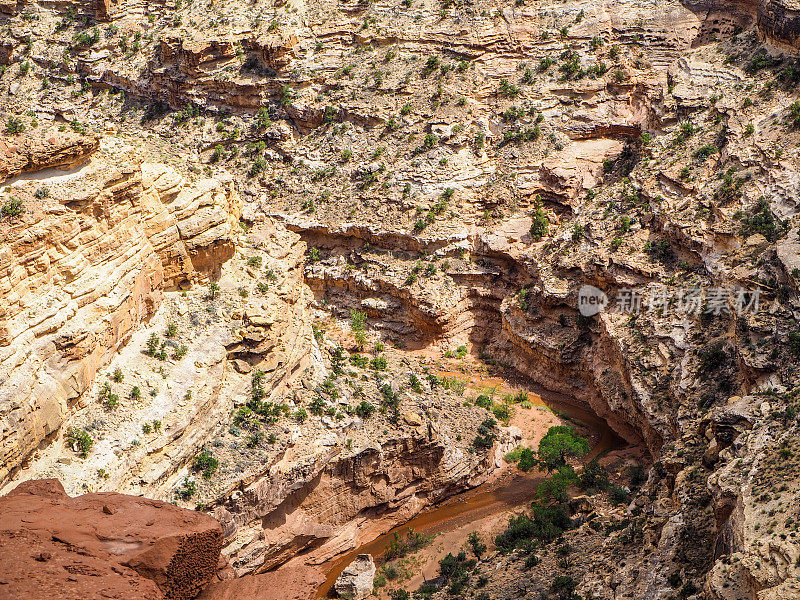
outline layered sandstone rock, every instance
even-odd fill
[[[353,547],[370,531],[365,515],[383,514],[382,526],[485,479],[493,457],[465,450],[485,412],[457,413],[463,407],[431,389],[408,393],[408,364],[385,377],[403,402],[397,424],[379,415],[366,422],[344,413],[363,397],[379,404],[381,375],[368,369],[323,379],[353,311],[366,313],[371,333],[421,354],[463,345],[477,356],[505,365],[606,419],[629,443],[644,443],[655,461],[646,486],[615,513],[626,532],[609,531],[582,573],[582,596],[667,598],[705,586],[711,597],[791,596],[797,556],[786,506],[794,502],[774,476],[759,482],[758,471],[794,456],[796,363],[798,166],[796,64],[790,55],[797,47],[796,2],[687,0],[540,1],[534,4],[390,3],[188,3],[75,1],[38,6],[10,21],[0,45],[7,110],[30,124],[29,107],[64,120],[124,131],[155,160],[176,160],[175,166],[116,167],[120,173],[65,204],[39,198],[46,215],[39,223],[31,193],[23,198],[29,214],[5,220],[16,248],[51,237],[58,252],[85,248],[62,269],[81,291],[98,285],[84,277],[83,263],[114,285],[116,275],[99,268],[127,250],[140,270],[121,309],[104,293],[90,293],[73,307],[79,328],[89,330],[82,346],[73,327],[72,304],[54,296],[21,309],[4,341],[16,350],[5,389],[8,420],[2,427],[4,464],[14,465],[63,420],[69,401],[84,407],[66,423],[92,429],[97,446],[82,460],[56,435],[16,476],[65,475],[71,489],[122,489],[173,500],[182,482],[197,484],[197,494],[180,502],[206,502],[224,524],[227,549],[239,574],[281,569],[214,585],[214,597],[233,597],[284,584],[310,589],[317,579],[316,564]],[[653,291],[665,281],[672,294],[691,287],[745,286],[763,291],[765,308],[758,314],[687,315],[671,310],[584,318],[576,311],[578,286],[591,282],[612,296],[629,287]],[[221,273],[221,299],[191,286],[232,253],[236,203],[220,165],[235,172],[252,229]],[[108,411],[95,401],[101,386],[93,375],[115,348],[121,350],[101,375],[124,371],[118,394],[140,385],[147,398]],[[261,371],[267,400],[283,407],[276,423],[242,424],[234,417],[251,399],[251,378]],[[107,188],[150,207],[122,219],[142,226],[116,226],[114,203],[92,201]],[[171,323],[180,328],[163,363],[141,356],[149,334],[160,336]],[[204,444],[221,460],[220,470],[208,480],[190,472],[191,459]],[[61,235],[62,220],[80,208],[84,237]],[[715,410],[738,393],[760,410]],[[317,394],[327,414],[294,419]],[[94,12],[114,23],[97,30],[76,16]],[[147,324],[162,288],[187,287],[187,296],[170,293]],[[534,239],[530,227],[536,214],[548,217],[547,233]],[[39,263],[14,272],[25,287]],[[189,347],[183,359],[171,356],[181,343]],[[519,595],[507,584],[496,597]],[[144,434],[156,418],[164,430]],[[751,215],[761,196],[767,211]],[[48,308],[67,314],[50,320]]]
[[[228,543],[224,552],[238,574],[264,572],[289,561],[291,568],[319,564],[358,545],[363,528],[371,524],[358,516],[375,509],[385,516],[382,529],[407,520],[427,506],[485,481],[491,471],[493,454],[482,453],[472,456],[452,444],[452,439],[433,434],[433,440],[416,433],[405,438],[393,439],[341,456],[335,447],[318,445],[316,453],[299,460],[289,461],[284,458],[269,467],[268,472],[215,506],[213,513],[223,526]]]
[[[101,597],[134,600],[156,600],[167,598],[186,600],[195,597],[218,570],[222,537],[220,525],[210,516],[177,508],[163,502],[112,493],[88,494],[72,498],[66,495],[58,480],[26,481],[0,500],[0,538],[4,552],[0,576],[0,588],[3,594],[13,598],[30,599],[49,596],[70,599]]]
[[[0,138],[0,181],[21,173],[36,171],[51,167],[60,167],[71,168],[87,160],[99,147],[100,139],[98,135],[59,131],[53,128],[11,135],[6,135]]]
[[[758,23],[761,30],[767,39],[785,47],[792,52],[800,51],[800,4],[795,0],[760,0],[758,10]]]
[[[232,255],[240,204],[232,183],[208,179],[189,184],[172,170],[154,165],[108,165],[99,161],[78,175],[16,185],[9,194],[23,199],[24,213],[2,221],[3,240],[0,253],[4,258],[3,291],[0,369],[5,380],[0,401],[1,482],[45,439],[57,430],[90,385],[96,372],[160,304],[163,289],[174,287],[218,271],[220,263]]]

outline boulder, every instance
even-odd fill
[[[4,556],[0,577],[4,594],[20,600],[46,598],[78,599],[99,597],[132,600],[190,599],[195,597],[217,572],[223,538],[220,524],[208,515],[180,508],[160,501],[114,493],[87,494],[73,498],[67,495],[58,479],[26,481],[0,500],[0,543]]]
[[[372,592],[374,576],[376,572],[376,568],[371,554],[361,554],[345,568],[337,579],[334,586],[335,590],[340,597],[346,597],[355,600],[360,600],[366,597]]]

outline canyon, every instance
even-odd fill
[[[340,593],[402,599],[551,597],[726,600],[800,598],[798,398],[800,243],[800,6],[793,0],[438,1],[218,0],[0,1],[0,234],[0,536],[11,550],[0,562],[0,598],[35,598],[42,588],[74,597],[311,599],[331,592],[334,578],[355,558],[376,584],[338,585]],[[597,450],[573,465],[582,474],[597,464],[610,478],[605,492],[570,485],[569,526],[557,538],[508,552],[496,541],[511,517],[525,516],[550,470],[524,474],[511,457],[558,426],[575,427]],[[467,535],[479,531],[488,545],[458,588],[433,573],[448,553],[473,552]],[[386,558],[394,533],[408,535],[410,522],[436,537],[406,558]],[[587,288],[604,293],[607,309],[587,315],[578,308]]]

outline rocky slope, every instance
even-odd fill
[[[613,516],[629,524],[601,541],[586,525],[570,534],[570,543],[584,549],[578,592],[598,598],[791,597],[797,554],[791,499],[798,488],[794,474],[800,268],[798,226],[800,111],[800,7],[788,0],[741,1],[475,2],[332,3],[328,2],[124,2],[5,2],[0,54],[5,134],[0,175],[13,178],[3,192],[4,269],[0,479],[9,490],[25,478],[60,477],[69,491],[109,489],[200,505],[220,520],[233,573],[310,586],[317,565],[440,499],[486,480],[503,460],[471,443],[488,414],[460,390],[428,378],[444,352],[514,371],[604,418],[628,443],[644,445],[653,461],[646,481]],[[613,302],[635,287],[646,299],[639,315],[607,311],[588,319],[576,309],[583,284],[600,287]],[[685,293],[729,295],[706,312],[685,310]],[[206,592],[220,597],[255,588],[252,578],[218,582]],[[531,589],[546,591],[545,570],[519,571]],[[517,593],[500,574],[489,585],[498,598]],[[758,310],[735,311],[756,289],[760,295]]]

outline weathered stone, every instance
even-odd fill
[[[361,600],[371,594],[376,568],[372,556],[368,554],[359,554],[342,572],[335,582],[335,590],[340,597],[352,598],[354,600]]]

